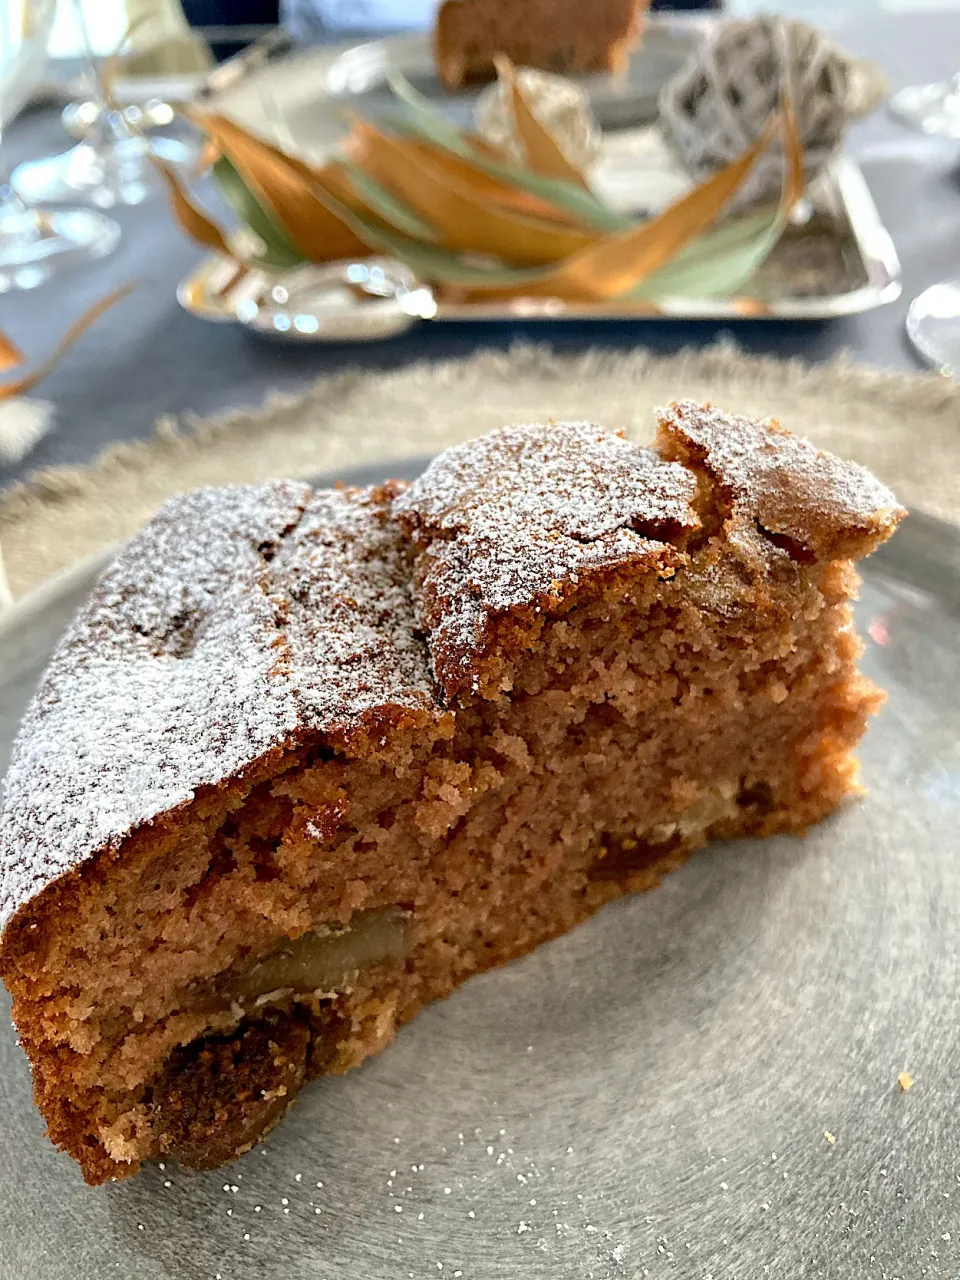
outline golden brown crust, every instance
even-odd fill
[[[417,618],[428,637],[434,673],[448,699],[497,695],[510,681],[504,669],[535,633],[542,617],[568,611],[574,600],[624,588],[631,579],[650,572],[665,580],[687,561],[688,551],[702,538],[722,531],[763,577],[782,549],[794,559],[860,558],[891,534],[904,513],[890,492],[861,467],[826,455],[774,424],[752,422],[686,401],[660,413],[659,454],[586,422],[507,428],[443,452],[397,500],[393,509],[415,550]],[[697,484],[704,472],[711,482],[707,491]]]
[[[509,427],[443,452],[394,503],[394,512],[416,555],[416,602],[418,622],[427,634],[433,670],[448,699],[498,690],[502,660],[523,643],[540,615],[553,612],[574,587],[582,594],[594,594],[643,573],[668,574],[683,559],[677,548],[701,523],[691,504],[697,485],[689,470],[588,422]]]
[[[662,455],[694,467],[702,467],[714,485],[713,501],[727,519],[752,524],[797,555],[821,559],[860,559],[889,537],[906,513],[889,490],[863,467],[817,450],[811,443],[784,430],[777,421],[758,422],[685,400],[659,412],[658,446]]]

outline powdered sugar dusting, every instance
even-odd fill
[[[386,521],[382,502],[369,491],[326,491],[315,492],[298,527],[283,545],[275,563],[279,585],[292,601],[285,631],[304,720],[313,728],[325,729],[339,723],[352,723],[365,713],[388,704],[434,712],[438,706],[423,640],[415,626],[409,572],[396,526]]]
[[[20,731],[8,774],[0,846],[0,918],[3,922],[34,893],[98,850],[117,846],[132,829],[192,800],[197,787],[221,783],[274,747],[285,745],[310,730],[349,729],[366,711],[392,701],[422,709],[435,706],[425,650],[415,634],[410,596],[401,570],[399,537],[380,521],[381,508],[369,493],[316,493],[301,484],[279,483],[255,487],[205,490],[173,498],[103,574],[89,601],[58,647]]]
[[[485,628],[494,615],[538,600],[555,584],[568,584],[584,571],[652,557],[673,536],[697,528],[698,519],[690,504],[696,485],[687,469],[594,424],[567,422],[506,428],[442,453],[395,503],[394,511],[414,542],[427,552],[420,565],[419,617],[427,632],[437,676],[450,694],[483,646]]]
[[[730,500],[769,531],[792,538],[820,557],[862,556],[891,533],[905,513],[890,490],[863,467],[817,450],[809,441],[786,432],[774,423],[753,421],[687,400],[656,411],[662,434],[681,437],[725,489]]]

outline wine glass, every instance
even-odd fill
[[[925,361],[946,375],[957,375],[960,371],[960,280],[949,280],[931,286],[913,300],[909,308],[905,326],[908,338],[914,348]],[[893,95],[887,105],[893,118],[913,129],[934,136],[960,140],[960,72],[949,81],[908,87]]]
[[[131,102],[123,106],[123,114],[130,128],[135,131],[151,130],[168,126],[173,122],[175,115],[174,107],[168,101],[152,96],[140,102]],[[61,122],[68,133],[81,140],[86,140],[99,119],[101,109],[97,102],[89,99],[81,99],[69,103],[61,112]]]
[[[906,332],[912,345],[924,360],[946,376],[960,376],[960,279],[935,284],[916,297],[909,307],[906,322]]]
[[[22,4],[0,5],[0,292],[38,287],[56,272],[105,256],[117,245],[121,233],[117,224],[102,214],[88,208],[64,207],[53,209],[30,206],[13,188],[3,165],[2,126],[14,117],[42,77],[46,56],[46,46],[52,24],[55,0],[23,0]]]
[[[888,111],[896,119],[912,128],[930,135],[960,140],[960,72],[948,81],[907,87],[892,96],[888,102]]]
[[[82,0],[66,0],[72,5],[91,97],[96,107],[85,139],[67,152],[20,164],[12,175],[13,186],[25,200],[55,202],[79,199],[105,209],[118,205],[137,205],[166,188],[151,162],[152,154],[173,165],[189,164],[198,154],[197,144],[156,133],[147,137],[131,126],[131,113],[118,108],[109,101],[97,70]]]

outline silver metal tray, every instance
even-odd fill
[[[0,1033],[0,1276],[4,1280],[408,1280],[486,1280],[523,1275],[531,1280],[895,1280],[955,1280],[960,1273],[960,1166],[957,991],[960,986],[960,655],[957,648],[960,536],[955,528],[919,515],[866,564],[856,620],[868,643],[862,666],[890,695],[862,744],[867,797],[800,837],[724,843],[701,852],[655,892],[615,903],[583,927],[513,964],[474,979],[402,1030],[395,1045],[358,1071],[311,1085],[265,1145],[213,1174],[152,1165],[130,1182],[90,1190],[71,1161],[50,1147],[31,1101],[28,1065],[5,1018]],[[16,723],[61,629],[87,593],[98,565],[88,563],[16,606],[0,624],[0,773]],[[389,472],[412,477],[424,463],[413,459]],[[345,479],[368,482],[384,475],[369,468]],[[903,1070],[916,1079],[908,1094],[896,1085]]]
[[[220,292],[231,271],[215,258],[207,258],[181,285],[177,296],[186,309],[208,320],[240,322],[259,332],[290,341],[323,341],[387,337],[421,320],[492,321],[518,318],[581,319],[673,318],[726,319],[750,317],[823,319],[867,310],[897,298],[901,288],[899,259],[855,158],[842,154],[812,187],[797,218],[740,298],[720,301],[693,297],[670,298],[655,310],[646,305],[567,303],[560,299],[519,299],[506,303],[459,302],[430,291],[401,272],[396,296],[341,287],[350,263],[322,272],[333,288],[318,307],[293,309],[271,296],[276,279],[253,276],[237,291]],[[456,121],[468,121],[477,90],[448,95],[436,79],[427,36],[392,36],[365,44],[322,47],[256,66],[213,97],[211,105],[283,146],[318,161],[327,157],[343,135],[343,105],[373,112],[389,99],[384,79],[390,69],[399,69]],[[590,178],[600,194],[616,208],[650,214],[690,187],[652,120],[660,87],[692,53],[713,20],[653,16],[625,77],[595,76],[583,79],[596,112],[607,127],[601,157]]]
[[[365,279],[363,265],[343,263],[315,269],[317,288],[312,299],[291,307],[284,278],[251,272],[238,287],[223,289],[234,273],[231,265],[214,256],[206,257],[178,287],[178,299],[187,311],[210,321],[241,323],[260,333],[290,341],[307,342],[387,338],[408,328],[419,320],[490,321],[514,319],[726,319],[741,318],[824,319],[868,310],[898,298],[901,288],[900,263],[891,238],[883,224],[858,164],[850,155],[841,155],[812,187],[800,221],[794,221],[739,298],[721,300],[691,297],[668,298],[657,307],[619,302],[600,304],[572,303],[559,298],[519,298],[504,302],[460,302],[446,298],[396,265],[392,272],[385,263],[387,286],[368,291],[343,285]],[[597,187],[622,207],[637,206],[655,193],[676,195],[683,187],[683,180],[670,161],[655,129],[632,135],[612,135],[596,175]]]
[[[794,221],[739,298],[724,300],[678,297],[664,300],[655,312],[648,306],[631,307],[626,303],[595,304],[569,303],[559,299],[518,299],[506,304],[457,304],[438,300],[437,318],[461,320],[543,315],[552,318],[627,318],[637,314],[675,318],[826,318],[864,311],[896,299],[901,291],[900,264],[891,238],[884,226],[858,163],[849,155],[841,155],[812,190],[801,220]],[[646,175],[638,168],[635,175],[638,189],[646,183]]]

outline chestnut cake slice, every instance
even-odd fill
[[[649,0],[590,0],[588,22],[582,0],[444,0],[438,10],[434,33],[434,53],[438,74],[448,89],[455,90],[471,82],[494,78],[494,58],[503,53],[519,67],[534,67],[565,75],[611,72],[620,75],[626,70],[632,49],[638,44]]]
[[[51,1139],[78,1160],[89,1183],[132,1174],[146,1158],[211,1168],[250,1148],[274,1124],[309,1077],[347,1070],[390,1043],[398,1026],[466,979],[573,927],[615,896],[649,888],[708,838],[804,831],[858,787],[853,748],[883,696],[857,673],[850,604],[858,583],[853,563],[889,536],[904,513],[888,490],[861,468],[822,453],[779,428],[685,402],[661,412],[656,447],[645,449],[589,423],[510,427],[442,453],[414,484],[317,492],[295,482],[200,491],[173,499],[119,555],[60,644],[25,717],[8,775],[0,838],[0,966]]]

